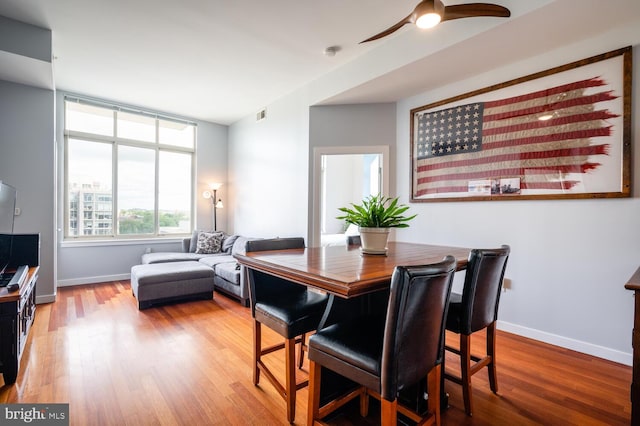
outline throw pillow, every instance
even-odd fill
[[[224,237],[225,233],[222,231],[210,231],[198,230],[194,230],[191,237],[189,248],[189,252],[191,253],[195,253],[197,248],[197,242],[199,234],[203,232],[210,233],[222,234]]]
[[[201,232],[198,236],[197,243],[196,254],[212,254],[221,252],[221,247],[224,234],[222,233],[213,233]]]
[[[194,254],[197,247],[197,243],[198,235],[202,232],[204,232],[201,230],[194,230],[192,234],[190,243],[189,252]]]
[[[239,236],[240,235],[233,235],[229,236],[225,236],[223,240],[222,247],[222,251],[226,253],[230,253],[233,246],[233,245]]]

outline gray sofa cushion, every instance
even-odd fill
[[[195,251],[197,247],[197,242],[198,234],[204,230],[194,230],[191,237],[188,252],[193,253],[195,253]]]
[[[224,253],[220,253],[217,255],[208,255],[199,259],[199,262],[215,270],[215,266],[222,263],[230,263],[228,262],[236,263],[236,260],[230,255]]]
[[[187,238],[184,238],[182,241],[182,252],[185,253],[189,253],[190,251],[190,247],[191,237]]]
[[[230,253],[235,242],[239,237],[239,235],[233,235],[229,236],[225,236],[225,237],[222,244],[222,251],[226,253]]]
[[[245,245],[246,247],[246,242],[253,239],[254,238],[249,238],[241,236],[239,236],[235,241],[232,248],[231,253],[232,255],[239,254],[245,254],[246,250]]]
[[[197,261],[205,256],[210,256],[210,255],[203,254],[187,253],[169,252],[159,252],[155,253],[147,253],[143,254],[141,260],[142,264],[152,264],[172,262],[191,261]]]
[[[214,266],[215,275],[229,282],[239,286],[240,284],[240,269],[236,267],[239,265],[235,261],[233,262],[220,263]]]

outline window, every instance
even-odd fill
[[[132,238],[190,234],[193,222],[193,191],[196,127],[194,123],[81,99],[65,97],[65,238]]]

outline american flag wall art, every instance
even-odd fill
[[[573,198],[629,196],[629,143],[629,123],[630,107],[628,100],[630,89],[630,48],[616,51],[523,78],[481,91],[411,110],[412,141],[412,201],[525,198]]]

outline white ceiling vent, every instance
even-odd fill
[[[256,113],[256,121],[260,121],[266,118],[266,108],[265,108]]]

